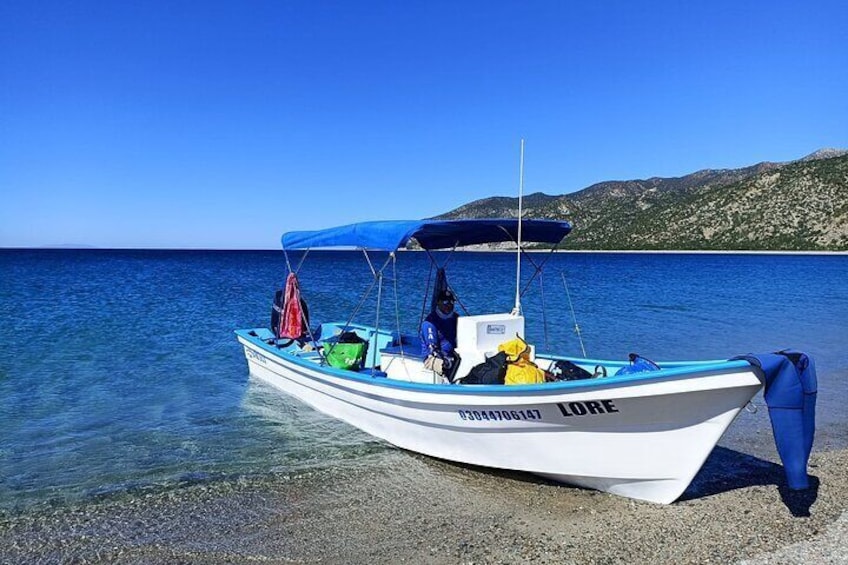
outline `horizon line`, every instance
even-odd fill
[[[572,249],[556,248],[554,253],[655,254],[723,254],[780,255],[848,255],[848,250],[773,250],[751,249],[595,249]],[[222,248],[200,247],[104,247],[88,245],[74,245],[68,246],[59,245],[55,246],[0,246],[0,251],[148,251],[203,252],[252,252],[285,251],[280,248]],[[455,249],[454,252],[469,253],[514,253],[516,249]],[[358,249],[314,249],[310,252],[335,251],[361,251]],[[550,253],[551,249],[525,249],[526,252],[537,253]],[[402,252],[422,252],[418,249],[397,249]]]

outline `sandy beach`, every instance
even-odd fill
[[[786,492],[781,466],[719,446],[681,500],[668,506],[639,502],[611,495],[549,483],[524,475],[460,466],[392,449],[376,454],[355,469],[337,468],[299,475],[194,484],[161,492],[136,493],[23,515],[0,522],[0,563],[254,563],[710,563],[848,563],[848,450],[814,452],[809,466],[814,488],[803,492]]]

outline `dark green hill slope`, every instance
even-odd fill
[[[587,249],[640,249],[663,250],[681,249],[728,250],[848,250],[848,151],[822,150],[798,161],[786,163],[764,163],[741,169],[700,171],[684,177],[603,182],[569,195],[551,196],[538,193],[526,196],[523,204],[526,218],[568,219],[576,228],[564,247]],[[518,208],[517,198],[495,197],[471,202],[439,218],[516,217]]]

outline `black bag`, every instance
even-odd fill
[[[280,338],[280,326],[282,313],[284,305],[284,290],[280,289],[275,292],[271,312],[271,322],[270,326],[275,338]]]
[[[504,384],[507,368],[507,356],[505,352],[500,352],[481,363],[473,367],[467,376],[459,381],[462,384]]]
[[[338,343],[355,344],[365,343],[367,341],[362,338],[355,332],[351,331],[344,331],[339,334],[337,339]]]
[[[593,374],[570,361],[562,359],[555,361],[551,366],[548,372],[553,376],[555,380],[565,380],[567,381],[593,378]]]

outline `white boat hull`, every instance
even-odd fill
[[[755,369],[743,361],[698,364],[654,372],[650,374],[524,386],[474,386],[407,383],[329,368],[277,349],[241,330],[237,335],[245,350],[250,373],[322,412],[346,422],[397,447],[456,462],[528,472],[565,483],[658,503],[671,503],[683,493],[733,419],[763,385]]]

